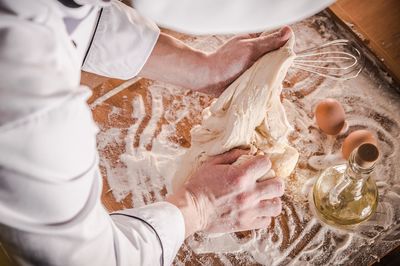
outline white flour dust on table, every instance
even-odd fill
[[[174,263],[178,265],[271,265],[304,264],[317,265],[336,264],[340,265],[369,264],[381,257],[400,243],[400,96],[370,65],[357,79],[341,82],[290,69],[285,79],[282,100],[289,122],[295,129],[289,137],[291,143],[300,153],[299,161],[292,175],[286,179],[286,194],[283,200],[283,212],[267,229],[217,236],[209,236],[199,233],[185,241]],[[100,165],[116,201],[129,201],[136,207],[162,200],[170,188],[176,160],[190,145],[189,129],[200,122],[202,109],[210,103],[210,97],[190,92],[167,85],[154,82],[146,82],[147,92],[133,92],[131,97],[123,96],[121,106],[114,106],[108,102],[102,104],[108,111],[107,122],[98,122],[101,130],[98,136],[98,146],[101,158]],[[375,178],[378,186],[380,199],[377,212],[371,219],[352,232],[337,230],[322,224],[313,214],[309,200],[310,190],[318,174],[328,166],[343,162],[339,155],[342,142],[349,133],[358,129],[367,129],[376,135],[382,156],[376,168]],[[293,26],[296,37],[295,52],[341,37],[338,29],[326,15],[318,15]],[[349,129],[337,137],[328,137],[319,130],[314,121],[313,110],[317,102],[328,97],[340,100],[346,112]],[[226,40],[228,36],[209,36],[196,38],[179,35],[177,37],[198,49],[211,51]]]

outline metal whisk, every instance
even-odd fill
[[[365,64],[365,59],[359,48],[357,47],[355,43],[345,39],[340,39],[338,40],[332,41],[319,46],[301,51],[297,55],[292,66],[295,68],[315,74],[325,77],[337,80],[348,80],[357,77],[363,69]]]

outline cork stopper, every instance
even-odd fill
[[[377,160],[379,156],[379,151],[377,147],[373,144],[369,143],[364,143],[358,147],[355,157],[355,162],[360,166],[363,168],[368,168],[373,166]]]

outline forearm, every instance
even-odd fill
[[[190,47],[173,37],[163,33],[161,33],[157,42],[149,58],[140,72],[139,76],[164,82],[191,89],[199,89],[208,85],[207,82],[212,82],[211,72],[207,63],[208,58],[207,54]]]

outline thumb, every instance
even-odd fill
[[[247,150],[236,148],[222,154],[211,157],[211,162],[215,164],[231,164],[233,163],[241,156],[249,153],[249,150]]]

